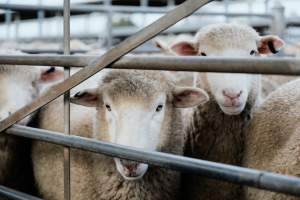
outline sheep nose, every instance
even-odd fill
[[[233,100],[236,99],[240,97],[242,93],[242,91],[237,92],[233,92],[224,90],[223,91],[222,90],[223,94],[225,97],[231,99],[229,100]]]
[[[128,169],[127,170],[131,172],[131,171],[135,171],[138,167],[138,163],[134,161],[125,160],[121,159],[120,161],[124,168]]]

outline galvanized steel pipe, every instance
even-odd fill
[[[62,133],[39,129],[27,127],[19,125],[13,125],[12,128],[7,129],[6,133],[14,135],[52,143],[69,147],[107,155],[110,156],[133,160],[183,172],[197,174],[204,177],[240,184],[267,190],[289,194],[297,196],[300,196],[300,178],[288,176],[262,171],[250,169],[234,166],[212,162],[159,152],[147,151],[106,142],[72,135],[65,135]]]
[[[1,197],[5,197],[13,200],[42,200],[42,199],[26,194],[4,186],[0,185],[0,195]]]
[[[109,66],[110,68],[123,69],[159,70],[182,71],[214,72],[245,73],[293,75],[300,75],[300,59],[296,58],[281,57],[279,58],[234,58],[206,57],[208,58],[189,56],[152,56],[125,56],[113,64]],[[18,55],[14,56],[8,55],[0,55],[0,64],[23,65],[34,65],[57,66],[85,67],[92,60],[96,58],[96,56],[74,55],[69,56],[57,55]]]

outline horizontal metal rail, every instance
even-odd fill
[[[22,52],[30,54],[62,54],[64,53],[63,50],[59,49],[20,49]],[[79,50],[74,49],[76,50],[71,50],[70,53],[73,54],[80,54],[87,53],[87,50],[83,50],[77,49]]]
[[[197,174],[204,177],[240,184],[262,189],[298,196],[300,196],[300,179],[295,177],[282,175],[268,172],[250,169],[218,163],[196,159],[175,155],[152,151],[147,151],[135,148],[124,146],[102,141],[71,135],[65,135],[62,133],[39,129],[27,127],[19,125],[13,125],[12,127],[6,130],[6,133],[14,135],[52,143],[69,147],[107,155],[108,156],[123,158],[124,159],[135,160],[139,162],[147,163],[169,169],[184,172]]]
[[[5,197],[13,200],[42,200],[42,199],[20,192],[10,188],[8,188],[4,186],[0,185],[0,195],[1,197]]]
[[[109,8],[112,12],[119,13],[153,13],[162,14],[167,12],[171,10],[171,8],[152,7],[130,6],[112,6]],[[61,6],[56,6],[34,5],[11,4],[8,4],[0,3],[0,9],[5,9],[19,11],[46,11],[55,12],[60,11],[58,12],[63,12],[63,7]],[[252,13],[237,13],[215,12],[196,12],[192,15],[218,16],[239,17],[255,17],[268,18],[272,18],[272,15],[268,14]],[[88,5],[71,5],[71,12],[89,13],[92,12],[107,12],[109,11],[107,7],[103,5],[92,6]]]
[[[63,50],[57,49],[19,49],[23,52],[29,54],[63,54]],[[137,54],[144,53],[160,53],[160,50],[154,47],[146,47],[144,48],[138,48],[132,51],[132,52]],[[83,54],[88,52],[88,50],[84,50],[77,49],[69,51],[71,52],[69,53],[73,54]]]
[[[282,58],[234,58],[206,57],[184,56],[150,56],[123,56],[120,60],[109,66],[109,68],[124,69],[158,70],[181,71],[215,72],[242,73],[264,74],[293,75],[300,75],[300,59],[296,58],[280,57]],[[0,64],[23,65],[33,65],[58,66],[85,67],[91,60],[95,60],[96,56],[76,55],[67,56],[59,55],[17,55],[13,56],[9,55],[0,55]]]

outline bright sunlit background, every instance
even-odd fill
[[[159,18],[164,12],[171,8],[176,4],[180,3],[184,0],[80,0],[71,0],[72,6],[78,8],[89,8],[102,9],[98,12],[72,12],[71,21],[71,35],[72,39],[78,39],[97,46],[109,46],[118,42]],[[251,25],[263,34],[275,32],[285,38],[288,42],[296,44],[300,38],[300,33],[299,28],[300,24],[299,15],[300,1],[296,0],[225,0],[221,1],[216,1],[204,7],[199,11],[202,15],[193,15],[178,23],[166,32],[173,34],[186,33],[194,33],[204,25],[219,22],[232,22],[245,23]],[[0,0],[0,41],[4,42],[11,41],[17,41],[21,42],[28,41],[40,44],[41,41],[49,41],[54,42],[61,41],[63,33],[63,23],[62,12],[58,9],[63,7],[63,0]],[[39,11],[39,5],[46,9],[43,11]],[[134,11],[143,9],[142,13]]]

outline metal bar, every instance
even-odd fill
[[[265,13],[268,13],[269,11],[269,6],[270,0],[265,0],[264,4],[265,2]]]
[[[140,7],[148,7],[148,0],[140,0]]]
[[[6,131],[6,133],[28,138],[49,142],[55,144],[67,146],[74,148],[107,155],[107,156],[123,158],[124,159],[135,160],[139,162],[147,163],[169,169],[184,172],[193,173],[205,177],[249,186],[272,191],[277,192],[300,196],[300,179],[295,177],[282,175],[268,172],[250,169],[218,163],[196,159],[170,154],[133,148],[93,139],[80,137],[73,135],[69,136],[62,133],[39,129],[27,127],[19,125],[15,125]]]
[[[20,192],[10,188],[8,188],[4,186],[0,185],[0,195],[1,197],[5,197],[13,200],[42,200],[42,199]]]
[[[208,58],[189,56],[158,56],[160,57],[152,56],[124,56],[123,58],[108,67],[118,69],[129,69],[152,70],[186,71],[209,72],[217,72],[240,73],[262,74],[295,75],[300,75],[300,59],[287,57],[283,58],[234,58],[206,57]],[[18,56],[0,55],[0,64],[19,65],[33,65],[56,66],[61,66],[84,67],[88,65],[90,60],[96,59],[96,56],[64,56],[60,55],[52,56],[44,56],[40,55],[28,56]]]
[[[19,49],[23,52],[29,54],[63,54],[63,50],[56,49],[58,50],[52,49]],[[157,48],[150,46],[148,47],[142,48],[140,48],[135,49],[131,52],[139,54],[144,53],[160,53],[160,50]],[[75,49],[70,51],[70,54],[84,54],[88,52],[88,50],[83,50]]]
[[[167,6],[171,7],[174,6],[175,6],[175,0],[168,0],[167,2]]]
[[[198,29],[206,25],[205,23],[200,23],[195,25],[172,27],[162,32],[162,34],[174,34],[191,33],[195,33],[200,30]],[[114,28],[113,31],[113,38],[122,38],[122,39],[130,36],[136,33],[139,29],[140,28],[126,27],[128,28],[122,27],[124,28]],[[35,40],[56,41],[61,38],[61,36],[57,36],[53,35],[55,36],[48,36],[38,37],[34,36],[30,37],[21,37],[22,41],[33,42],[31,41]],[[93,33],[88,33],[82,34],[78,33],[80,34],[73,34],[73,38],[76,38],[84,40],[87,39],[99,39],[99,36],[103,38],[103,34]],[[258,22],[254,21],[249,24],[251,26],[255,28],[261,29],[265,29],[270,27],[272,20],[265,20]],[[295,26],[298,24],[287,24],[287,26]],[[4,39],[0,39],[1,42]]]
[[[96,58],[95,60],[91,60],[88,66],[76,73],[66,80],[56,85],[52,86],[50,90],[46,92],[36,99],[29,104],[20,109],[5,119],[0,122],[0,132],[27,116],[71,89],[109,65],[116,61],[129,52],[147,41],[151,39],[158,34],[176,23],[182,19],[188,16],[201,7],[213,0],[188,0],[183,3],[159,19],[130,37],[120,43],[100,57]]]
[[[300,17],[288,17],[290,18],[285,18],[287,26],[290,27],[295,27],[293,26],[299,27],[300,25]]]
[[[43,21],[45,17],[45,12],[42,10],[38,10],[37,15],[38,13],[38,25],[39,33],[39,37],[42,37],[43,35]],[[40,0],[39,3],[40,7],[42,4],[42,0]]]
[[[19,33],[20,33],[19,29],[20,25],[20,20],[21,18],[19,13],[16,13],[15,16],[15,20],[14,18],[15,22],[15,41],[18,42],[19,38]]]
[[[70,0],[64,0],[64,6],[63,4],[64,10],[63,16],[64,18],[63,22],[63,26],[64,32],[63,37],[64,55],[70,55]],[[68,147],[64,147],[64,199],[66,200],[70,200],[71,195],[70,176],[70,148]],[[68,90],[64,95],[64,132],[66,135],[70,135],[70,93]],[[64,76],[67,80],[70,76],[70,67],[64,66]]]
[[[12,14],[11,10],[6,10],[5,14],[5,18],[6,32],[6,39],[10,39],[10,31],[12,18]],[[7,0],[6,3],[7,4],[9,4],[9,0]]]
[[[107,13],[106,11],[107,22],[106,26],[107,30],[107,47],[110,48],[111,48],[111,47],[113,43],[113,29],[112,25],[113,21],[113,15],[111,3],[112,3],[111,0],[105,0],[104,3],[104,4],[106,7]]]
[[[112,12],[131,13],[159,13],[163,14],[171,10],[170,8],[152,7],[127,6],[113,6],[111,9]],[[63,8],[60,6],[46,6],[30,5],[10,4],[6,4],[0,3],[0,8],[5,9],[17,10],[22,11],[32,11],[41,10],[54,12],[57,11],[63,12]],[[214,16],[220,16],[224,15],[230,17],[244,17],[253,16],[265,18],[272,18],[272,15],[268,14],[252,13],[237,13],[215,12],[195,12],[194,15],[202,15],[207,16],[205,15]],[[99,6],[79,5],[81,6],[75,5],[71,5],[71,12],[108,12],[108,11],[105,6]]]
[[[224,5],[225,15],[226,13],[225,17],[225,21],[228,22],[229,22],[228,16],[229,10],[229,0],[224,0]]]
[[[54,50],[56,49],[46,49],[42,48],[44,49],[20,49],[20,51],[21,51],[28,54],[64,54],[64,51],[60,49]],[[81,50],[77,49],[79,50],[72,50],[71,49],[70,54],[83,54],[89,52],[86,50]]]

